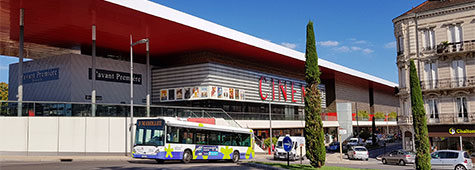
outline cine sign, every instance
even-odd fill
[[[287,81],[276,80],[276,79],[271,78],[269,82],[267,81],[266,77],[262,76],[259,80],[259,93],[260,97],[263,101],[267,100],[269,94],[264,94],[262,84],[265,83],[269,83],[269,85],[271,89],[272,100],[273,102],[276,98],[276,93],[278,97],[278,100],[281,100],[281,96],[283,97],[284,101],[287,101],[289,97],[288,96],[287,90],[288,86],[287,85]],[[305,89],[304,85],[302,83],[298,88],[293,81],[291,82],[290,83],[290,101],[293,103],[304,103]],[[300,90],[301,97],[301,101],[299,101],[295,100],[297,90]],[[277,86],[277,90],[275,90],[275,86]]]

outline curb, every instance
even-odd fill
[[[15,161],[15,162],[19,161],[26,162],[24,161],[33,162],[66,162],[85,161],[127,161],[134,160],[133,158],[127,157],[0,157],[0,161]]]
[[[270,170],[286,170],[288,169],[282,168],[280,168],[267,165],[254,163],[240,163],[240,165],[252,167],[261,169]]]

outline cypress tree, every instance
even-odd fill
[[[320,93],[318,89],[318,85],[320,84],[320,71],[318,65],[318,58],[316,50],[316,44],[314,32],[313,28],[313,24],[310,20],[307,26],[307,34],[306,51],[305,55],[306,59],[305,66],[305,78],[306,82],[305,95],[305,127],[306,149],[306,155],[310,162],[313,167],[321,167],[325,164],[326,152],[324,143],[324,139],[323,124],[321,118],[321,102]]]
[[[414,62],[411,58],[410,63],[410,80],[411,100],[413,120],[414,136],[415,143],[416,153],[416,169],[421,170],[430,170],[431,168],[430,159],[431,161],[430,152],[430,147],[429,142],[427,125],[426,118],[426,114],[424,109],[423,102],[422,94],[419,80],[415,66]]]

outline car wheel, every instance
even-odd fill
[[[190,162],[192,158],[191,152],[188,150],[186,150],[183,154],[182,162],[186,164]]]
[[[383,164],[387,164],[387,160],[383,158],[382,161]]]
[[[234,151],[232,160],[234,164],[235,163],[239,162],[239,158],[240,160],[239,156],[239,152],[238,151]]]
[[[455,168],[455,170],[466,170],[466,168],[462,165],[457,165]]]
[[[399,163],[400,166],[405,166],[405,164],[406,164],[404,160],[400,160]]]

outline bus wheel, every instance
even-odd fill
[[[155,159],[157,163],[161,164],[165,162],[164,161],[163,159]]]
[[[238,151],[234,151],[233,155],[232,160],[233,163],[237,163],[238,162],[240,158],[239,157],[239,152]]]
[[[185,152],[183,154],[182,162],[186,164],[190,162],[192,158],[192,156],[189,150],[185,150]]]

